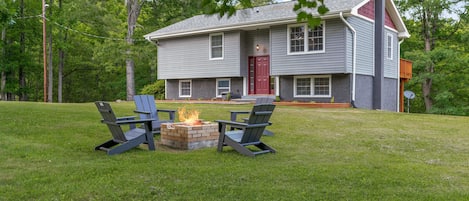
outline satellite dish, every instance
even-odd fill
[[[404,92],[404,96],[409,99],[414,99],[415,97],[415,93],[411,91],[407,90],[405,91]]]

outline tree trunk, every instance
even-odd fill
[[[65,52],[61,49],[59,49],[59,58],[58,75],[58,103],[62,103],[62,97],[63,79],[63,72],[65,57]]]
[[[433,82],[431,75],[434,71],[434,65],[432,64],[427,64],[425,71],[431,76],[427,76],[424,80],[422,84],[422,90],[426,111],[427,113],[431,110],[433,103],[431,96],[432,81]],[[428,8],[424,8],[424,11],[422,15],[422,22],[423,20],[422,27],[425,44],[425,52],[428,53],[433,49],[432,32],[431,33],[432,28],[430,22],[431,17],[431,12]]]
[[[130,47],[131,46],[134,44],[133,37],[134,32],[136,23],[141,9],[141,5],[140,5],[138,0],[126,0],[127,11],[128,15],[127,22],[128,27],[127,34],[127,43]],[[134,66],[134,62],[132,58],[132,53],[130,49],[130,48],[127,50],[126,69],[126,83],[127,101],[132,101],[135,94]]]
[[[47,42],[48,43],[47,48],[48,60],[47,64],[48,78],[48,102],[53,102],[53,70],[52,44],[52,26],[50,22],[47,36],[48,37]],[[49,6],[48,11],[48,16],[52,16],[52,6]],[[53,0],[49,0],[49,5],[53,5]]]
[[[62,103],[62,97],[63,79],[63,71],[65,59],[65,53],[63,49],[61,48],[59,48],[58,52],[59,56],[58,73],[58,87],[57,91],[58,95],[58,103]],[[62,41],[64,44],[67,40],[67,32],[63,30],[62,30],[59,32],[64,33],[63,41]],[[62,9],[62,0],[59,0],[59,9]]]
[[[19,100],[22,101],[26,101],[27,99],[27,94],[25,93],[26,87],[26,83],[24,69],[24,64],[21,62],[19,62],[18,71],[18,77],[19,85],[18,92]],[[20,44],[20,55],[24,55],[25,53],[25,35],[24,31],[21,31],[20,34],[20,40],[19,38]],[[20,2],[20,17],[24,17],[24,1],[22,0]],[[24,26],[24,24],[20,25],[23,26]]]
[[[6,74],[3,70],[1,73],[0,88],[0,100],[4,100],[6,99],[6,95],[5,95],[4,91],[6,84]],[[6,29],[7,28],[3,27],[1,35],[1,39],[2,43],[4,43],[6,35]],[[5,49],[3,44],[2,47],[2,57],[5,57]]]

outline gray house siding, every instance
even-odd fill
[[[356,64],[357,74],[368,75],[374,76],[374,26],[373,22],[357,17],[350,17],[347,19],[357,32],[357,59]],[[398,40],[397,33],[386,28],[385,33],[385,37],[384,46],[385,50],[384,55],[385,55],[384,72],[384,77],[393,78],[397,78],[398,54]],[[392,61],[386,58],[387,54],[387,34],[391,34],[393,37],[392,49],[393,51],[392,57],[393,57]]]
[[[240,51],[240,44],[241,36],[240,31],[224,32],[224,58],[221,60],[209,60],[209,34],[203,34],[194,36],[168,39],[163,39],[158,41],[158,79],[179,79],[202,78],[229,77],[241,76],[240,67]]]
[[[373,109],[373,77],[365,75],[357,75],[356,90],[356,94],[355,105],[359,108]],[[397,111],[397,101],[398,93],[397,88],[398,80],[390,78],[385,78],[383,88],[383,98],[382,102],[384,110]]]
[[[397,33],[388,29],[385,30],[384,53],[384,77],[391,78],[398,78],[398,73],[397,68],[399,64],[398,44],[399,42],[398,40]],[[387,38],[388,34],[392,36],[392,58],[390,59],[387,58],[388,53],[387,44]]]
[[[245,52],[246,52],[248,56],[256,56],[269,55],[270,53],[270,33],[269,29],[261,29],[257,30],[249,31],[247,33],[246,42],[245,40],[246,47]],[[256,45],[259,45],[259,50],[256,50]]]
[[[356,93],[355,100],[355,106],[359,108],[363,108],[372,109],[373,107],[373,77],[368,75],[356,75],[356,90],[355,95]]]
[[[271,71],[272,75],[293,75],[316,74],[323,74],[346,73],[345,65],[346,57],[345,51],[346,45],[345,26],[339,19],[325,21],[325,40],[324,53],[314,53],[310,54],[288,55],[287,52],[287,25],[275,26],[271,28]]]
[[[248,64],[248,55],[246,51],[245,50],[247,49],[247,45],[245,41],[247,40],[247,35],[245,31],[241,31],[240,34],[240,45],[239,43],[240,49],[240,59],[239,57],[240,63],[240,75],[243,76],[247,76],[248,72],[247,68]]]
[[[280,99],[286,101],[303,101],[330,102],[332,97],[336,103],[350,103],[352,98],[352,60],[353,38],[351,32],[339,18],[325,21],[325,52],[308,54],[288,55],[287,50],[287,25],[274,26],[269,29],[249,30],[224,32],[224,60],[209,60],[209,34],[202,34],[185,38],[165,39],[160,40],[158,49],[159,79],[167,79],[167,99],[210,99],[216,97],[216,78],[231,78],[231,92],[243,95],[245,84],[243,78],[247,77],[248,56],[270,55],[271,76],[279,76],[279,91]],[[348,21],[357,31],[356,80],[355,105],[360,108],[373,109],[373,95],[374,57],[373,23],[358,17],[348,17]],[[385,56],[385,81],[384,86],[383,109],[397,111],[397,90],[398,44],[397,33],[392,30],[386,29],[386,41],[388,33],[393,36],[393,58],[388,60]],[[324,98],[318,97],[299,98],[294,96],[294,79],[295,75],[331,75],[331,97]],[[179,82],[182,78],[192,80],[192,97],[179,97]],[[259,51],[255,50],[258,43],[260,47]],[[169,55],[180,55],[175,58]],[[384,53],[387,55],[387,48]]]
[[[394,111],[398,111],[398,105],[397,107],[398,99],[398,79],[389,78],[385,78],[384,81],[384,86],[385,92],[383,100],[383,105],[382,109],[385,110]]]
[[[167,93],[166,99],[193,99],[191,100],[198,99],[211,99],[216,97],[216,79],[191,79],[192,85],[192,97],[179,97],[179,80],[175,79],[171,80],[167,80],[166,85],[166,95]],[[243,89],[243,78],[229,78],[231,84],[230,91],[238,94],[242,93]]]
[[[351,80],[349,74],[333,74],[331,77],[332,80],[331,85],[331,97],[334,97],[334,102],[341,103],[349,103],[351,98],[350,94],[351,94],[350,82]],[[319,102],[331,102],[331,98],[313,98],[315,97],[307,98],[298,98],[294,97],[294,76],[280,76],[280,96],[281,100],[288,101],[301,101],[308,102],[312,101]]]
[[[240,62],[241,64],[240,75],[244,77],[248,77],[248,56],[256,56],[269,55],[270,50],[269,37],[270,32],[269,29],[259,29],[261,30],[243,31],[241,32],[240,51],[241,49],[240,56]],[[256,50],[256,45],[259,45],[259,50]]]
[[[374,31],[373,24],[370,22],[357,17],[350,17],[346,19],[356,31],[357,40],[357,44],[356,51],[357,49],[356,62],[356,73],[364,75],[374,75],[374,39],[373,41],[374,35]]]

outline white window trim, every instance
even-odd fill
[[[325,21],[322,21],[321,23],[323,27],[322,32],[323,30],[323,48],[322,50],[314,51],[308,51],[308,36],[307,29],[308,31],[308,26],[306,23],[296,24],[292,24],[287,26],[287,55],[295,55],[308,54],[325,53],[326,45],[326,30]],[[290,49],[291,42],[290,35],[291,31],[291,27],[300,27],[298,26],[303,26],[305,31],[304,36],[304,51],[302,52],[291,52],[291,47]]]
[[[221,97],[222,95],[223,94],[219,94],[219,85],[218,87],[219,81],[228,81],[229,85],[228,87],[228,91],[232,91],[230,90],[231,88],[231,79],[227,78],[222,78],[220,79],[216,79],[216,95],[217,97]]]
[[[389,33],[388,32],[387,37],[386,43],[387,41],[386,47],[387,55],[386,53],[386,58],[389,60],[393,60],[393,50],[394,52],[393,44],[394,46],[393,41],[393,35]]]
[[[192,93],[192,80],[179,80],[179,97],[191,97]],[[190,82],[190,94],[188,95],[183,95],[182,92],[182,82]]]
[[[296,98],[328,98],[332,97],[332,80],[331,75],[317,75],[315,76],[295,76],[294,79],[294,84],[293,89],[295,99]],[[329,78],[329,95],[315,95],[314,92],[314,79],[316,78]],[[310,94],[312,95],[297,95],[297,79],[299,78],[310,78],[311,82],[311,86],[310,87],[311,89]]]
[[[224,38],[224,34],[223,32],[221,33],[217,33],[209,34],[209,60],[223,60],[224,58],[224,47],[225,43]],[[212,55],[212,36],[217,36],[220,35],[222,36],[222,46],[221,44],[222,52],[222,56],[220,57],[213,58]]]

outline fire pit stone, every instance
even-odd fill
[[[218,128],[218,124],[211,122],[203,122],[199,125],[189,125],[185,123],[181,122],[182,123],[165,123],[161,124],[161,140],[162,144],[173,148],[180,149],[191,150],[203,148],[208,147],[213,147],[217,145],[219,135]]]

